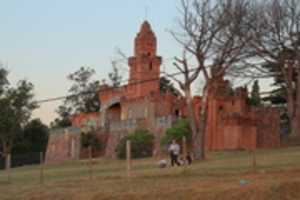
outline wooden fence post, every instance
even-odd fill
[[[12,182],[11,181],[11,154],[9,153],[7,154],[6,155],[6,165],[7,179],[8,183]]]
[[[44,156],[43,152],[40,152],[40,184],[43,184],[44,182]]]
[[[90,181],[93,177],[93,167],[92,164],[93,166],[92,159],[92,147],[90,146],[88,147],[89,161],[89,173]]]
[[[184,135],[182,139],[183,151],[183,156],[184,166],[186,166],[188,161],[187,160],[187,149],[186,138]]]
[[[127,167],[127,176],[130,177],[131,175],[131,144],[130,140],[127,140],[126,145],[126,151]]]
[[[252,150],[252,165],[254,171],[256,168],[257,163],[256,158],[256,150],[254,150],[256,149]]]

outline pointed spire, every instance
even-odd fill
[[[142,25],[140,31],[140,33],[143,33],[152,32],[151,26],[149,22],[146,20],[145,20]]]
[[[153,31],[152,30],[150,23],[146,20],[142,23],[140,30],[135,39],[135,56],[139,55],[147,55],[152,56],[156,55],[156,37]]]

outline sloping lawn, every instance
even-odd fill
[[[258,200],[268,199],[281,200],[300,199],[300,147],[291,147],[268,150],[260,150],[256,152],[257,161],[257,165],[255,169],[252,168],[252,155],[247,152],[218,152],[209,154],[206,161],[198,162],[194,162],[192,166],[186,167],[179,167],[160,169],[157,166],[157,160],[153,159],[133,160],[132,178],[127,178],[126,167],[126,161],[98,159],[94,161],[93,165],[92,180],[90,180],[90,174],[88,161],[69,162],[57,165],[51,165],[45,166],[44,175],[44,184],[39,184],[40,166],[28,166],[11,170],[11,183],[7,183],[7,175],[4,171],[0,171],[0,199],[11,200],[15,199],[19,200],[79,200],[124,199],[128,200],[141,199],[145,200],[152,199],[204,199],[236,200],[240,199],[247,200],[253,199]]]

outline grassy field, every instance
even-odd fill
[[[39,166],[30,166],[14,169],[12,170],[11,183],[7,184],[7,176],[4,171],[0,171],[0,200],[7,200],[79,200],[124,199],[128,200],[141,199],[145,200],[152,199],[170,199],[174,200],[189,199],[198,199],[205,200],[209,199],[232,200],[237,200],[241,199],[246,200],[260,200],[264,199],[281,200],[300,199],[300,147],[292,147],[269,150],[260,150],[256,152],[257,162],[256,170],[252,168],[252,164],[251,155],[247,152],[226,152],[210,153],[206,161],[193,163],[190,167],[179,167],[160,169],[156,166],[157,161],[153,159],[137,160],[133,160],[133,174],[131,178],[127,178],[125,161],[99,159],[94,161],[93,170],[93,179],[90,180],[88,164],[87,161],[71,162],[58,165],[50,165],[45,167],[45,182],[43,185],[39,184]]]

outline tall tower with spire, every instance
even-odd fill
[[[128,63],[130,67],[129,80],[129,84],[135,84],[141,87],[137,89],[146,89],[143,93],[150,90],[158,90],[159,88],[160,66],[162,61],[161,57],[156,55],[157,47],[157,40],[155,35],[151,28],[151,26],[148,21],[144,21],[141,27],[139,32],[136,37],[134,43],[134,56],[129,58]]]

